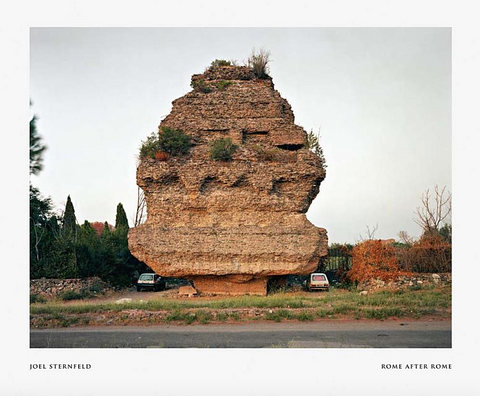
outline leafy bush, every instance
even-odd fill
[[[210,148],[210,156],[212,160],[221,161],[231,161],[233,153],[237,150],[238,146],[233,143],[231,138],[222,138],[215,140],[212,144]]]
[[[158,134],[153,133],[148,137],[146,141],[142,142],[142,145],[140,149],[140,158],[142,159],[148,157],[162,161],[166,161],[168,159],[169,155],[174,156],[180,155],[188,153],[191,146],[191,137],[181,131],[162,126]]]
[[[268,72],[269,74],[269,69],[268,64],[270,60],[270,52],[262,49],[257,53],[253,49],[252,53],[248,59],[247,64],[254,72],[257,78],[264,79],[269,77]]]
[[[320,135],[315,135],[315,134],[312,129],[311,131],[307,133],[305,144],[305,148],[306,148],[314,152],[321,161],[323,169],[327,167],[322,147],[320,145],[319,141]]]
[[[30,297],[30,302],[31,304],[36,303],[46,303],[47,300],[46,299],[44,296],[36,294],[31,294]]]
[[[215,60],[211,62],[210,68],[215,68],[229,66],[233,66],[232,62],[222,59],[215,59]]]
[[[224,80],[217,82],[217,86],[220,91],[222,91],[227,87],[230,85],[234,84],[233,83],[232,81]]]
[[[84,294],[71,290],[70,290],[63,293],[59,296],[62,300],[67,301],[71,300],[75,300],[84,298]]]
[[[421,237],[418,241],[414,241],[411,245],[396,248],[396,253],[400,269],[408,271],[425,273],[446,272],[451,272],[452,268],[452,246],[441,235],[427,234]]]
[[[314,315],[311,313],[307,311],[301,311],[297,316],[297,320],[304,321],[311,321],[314,319]]]
[[[183,131],[171,129],[165,126],[161,126],[161,132],[159,132],[159,145],[162,151],[171,155],[174,156],[185,154],[189,152],[191,145],[191,138],[186,134]]]
[[[195,91],[200,92],[206,93],[210,93],[213,89],[210,84],[208,84],[202,79],[198,80],[196,80],[191,82],[191,86]]]
[[[400,270],[397,261],[395,248],[389,244],[383,244],[381,240],[367,240],[356,245],[351,253],[353,257],[351,270],[347,274],[347,278],[351,281],[356,282],[360,282],[372,279],[381,279],[385,281],[396,279],[399,275],[408,275],[408,273]]]
[[[91,293],[97,294],[98,293],[103,294],[105,291],[105,283],[98,279],[95,279],[91,284],[88,289],[88,292]]]
[[[145,141],[142,141],[142,144],[140,148],[140,154],[139,154],[141,159],[148,157],[153,158],[155,158],[155,153],[161,150],[159,142],[158,135],[153,132],[152,133]]]
[[[265,148],[261,146],[257,145],[254,145],[250,147],[255,151],[257,155],[260,160],[272,162],[281,160],[282,154],[283,154],[281,150],[277,148]]]

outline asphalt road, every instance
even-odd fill
[[[451,321],[336,321],[327,321],[304,323],[293,322],[285,323],[262,323],[176,326],[170,325],[143,327],[93,327],[38,330],[30,330],[30,348],[269,348],[422,348],[451,348]]]

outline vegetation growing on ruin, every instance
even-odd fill
[[[167,153],[173,156],[188,154],[191,146],[191,140],[190,136],[186,134],[182,131],[169,128],[165,126],[161,126],[159,133],[159,144],[162,151]]]
[[[212,142],[210,149],[210,159],[217,161],[230,161],[232,158],[232,156],[239,146],[233,143],[231,138],[221,138]]]
[[[204,93],[208,93],[212,92],[213,89],[211,85],[205,82],[205,80],[201,79],[197,80],[195,80],[191,82],[191,86],[195,91]]]
[[[305,147],[315,153],[320,160],[323,168],[327,167],[322,147],[320,145],[320,133],[316,134],[315,134],[312,129],[310,132],[307,132],[305,143]]]
[[[159,141],[158,136],[159,135],[154,132],[152,132],[147,138],[145,141],[142,141],[139,154],[140,159],[143,159],[148,157],[153,159],[154,157],[155,159],[155,153],[159,151],[160,151]]]
[[[264,79],[269,78],[269,72],[270,52],[264,49],[260,49],[258,53],[253,49],[251,54],[248,59],[247,64],[254,72],[257,78]]]
[[[228,86],[232,85],[233,83],[232,81],[224,80],[220,81],[217,84],[218,89],[221,91],[225,90]]]
[[[229,66],[235,66],[234,62],[229,60],[219,59],[215,59],[215,60],[211,62],[210,68],[214,69],[215,68]]]
[[[154,133],[147,137],[147,140],[143,142],[140,148],[140,159],[146,158],[148,157],[163,161],[167,159],[168,155],[175,156],[187,154],[189,152],[191,145],[191,137],[179,130],[175,130],[162,125],[158,134]],[[167,156],[163,155],[167,153]]]

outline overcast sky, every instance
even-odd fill
[[[377,238],[396,238],[400,229],[418,237],[420,230],[413,220],[422,192],[437,185],[451,189],[451,30],[446,28],[168,28],[32,28],[31,33],[30,95],[33,102],[32,112],[39,117],[38,129],[48,147],[44,160],[44,170],[31,181],[61,209],[70,193],[79,224],[86,220],[115,222],[116,204],[122,201],[131,224],[135,213],[137,189],[135,178],[137,152],[142,140],[156,129],[161,119],[171,111],[171,101],[188,93],[191,75],[203,72],[213,59],[246,60],[254,47],[270,49],[272,61],[270,67],[276,89],[291,104],[297,125],[317,131],[321,127],[321,141],[328,166],[326,178],[307,215],[314,224],[327,229],[330,242],[352,242],[378,223]]]

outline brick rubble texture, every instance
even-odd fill
[[[137,184],[144,190],[148,212],[147,223],[129,230],[129,246],[132,254],[162,276],[187,278],[192,281],[199,292],[221,294],[266,294],[268,279],[292,274],[307,274],[315,271],[321,257],[327,254],[328,244],[326,230],[315,226],[308,221],[305,215],[325,176],[325,171],[320,158],[304,147],[307,132],[294,123],[294,115],[289,104],[275,89],[271,79],[257,79],[249,67],[220,67],[192,77],[192,81],[202,80],[212,88],[210,93],[194,90],[174,101],[172,111],[159,125],[181,131],[191,136],[193,145],[188,155],[171,157],[166,162],[148,158],[142,159],[137,170]],[[238,146],[231,161],[215,161],[210,158],[210,145],[215,139],[231,137]],[[230,83],[222,87],[219,83],[226,81]]]

